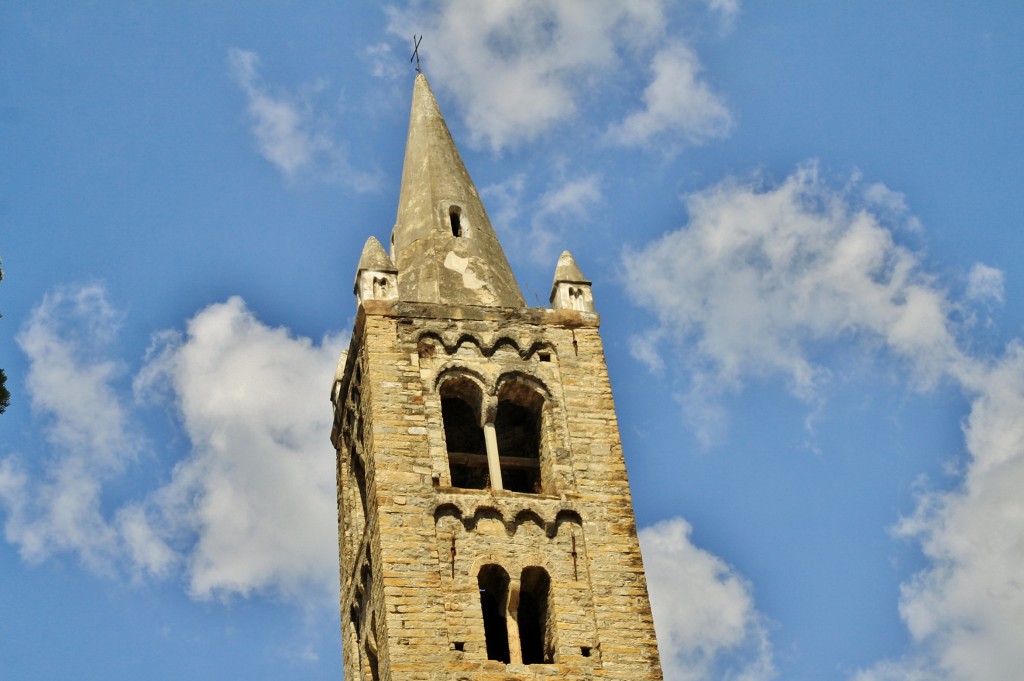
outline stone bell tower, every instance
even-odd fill
[[[346,680],[493,681],[516,679],[660,680],[662,676],[619,434],[590,285],[568,251],[558,259],[549,308],[528,308],[424,76],[415,81],[397,220],[391,235],[390,253],[372,236],[363,249],[354,283],[358,309],[350,346],[340,362],[331,393],[337,466],[344,668]]]

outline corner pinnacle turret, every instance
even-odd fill
[[[473,305],[499,307],[526,307],[525,302],[477,192],[454,143],[425,77],[421,73],[415,80],[397,218],[392,234],[392,255],[398,270],[398,297],[403,300],[454,305]]]

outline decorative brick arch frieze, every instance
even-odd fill
[[[459,354],[460,350],[471,350],[480,357],[489,358],[503,351],[517,354],[522,361],[529,361],[543,353],[549,353],[549,358],[542,361],[550,361],[551,357],[557,355],[554,345],[542,337],[539,332],[535,335],[515,334],[507,330],[500,330],[496,332],[473,334],[462,331],[457,332],[426,330],[417,335],[417,347],[421,356],[442,353],[451,356]]]
[[[571,501],[537,499],[532,505],[523,498],[493,498],[473,499],[470,495],[446,494],[435,509],[434,514],[441,585],[445,593],[447,622],[452,649],[464,654],[467,660],[486,661],[488,646],[479,592],[479,572],[488,565],[500,566],[508,576],[507,610],[509,647],[512,663],[522,663],[524,654],[535,663],[545,663],[579,656],[582,649],[596,649],[596,629],[589,577],[589,561],[583,539],[583,520]],[[520,612],[524,575],[528,576],[526,586],[528,611]],[[538,607],[538,590],[543,593],[544,602]],[[538,644],[544,650],[536,653]]]

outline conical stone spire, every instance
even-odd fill
[[[526,307],[525,302],[471,179],[457,150],[425,77],[421,73],[415,80],[397,218],[392,235],[392,251],[398,270],[399,299],[403,300],[456,305],[473,305],[503,307]]]

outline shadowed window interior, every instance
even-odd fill
[[[517,618],[521,646],[522,660],[524,664],[545,664],[553,662],[553,637],[549,620],[549,607],[550,577],[542,567],[531,566],[524,569],[522,573]]]
[[[349,618],[350,616],[350,626],[355,635],[355,638],[358,639],[360,634],[360,628],[359,613],[354,605],[350,609]]]
[[[350,451],[350,457],[353,475],[358,490],[359,502],[357,521],[361,525],[365,523],[366,513],[366,477],[364,468],[358,455],[353,447]]]
[[[543,398],[538,392],[520,382],[505,383],[500,392],[495,422],[503,485],[505,489],[518,492],[539,493],[543,491],[540,469],[541,430]]]
[[[366,661],[369,673],[369,679],[366,681],[379,681],[378,662],[377,656],[371,648],[368,640],[365,646]]]
[[[509,575],[500,565],[489,564],[482,567],[478,575],[478,583],[488,659],[502,661],[506,664],[510,662],[510,655],[506,614],[508,597]]]
[[[451,206],[449,210],[450,223],[453,236],[458,237],[464,236],[461,220],[461,209],[457,206]]]
[[[488,484],[488,473],[485,442],[480,416],[482,393],[479,387],[470,379],[461,377],[446,381],[440,388],[442,414],[452,487],[472,489],[484,489]]]

